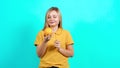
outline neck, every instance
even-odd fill
[[[58,27],[59,26],[55,26],[53,27],[49,27],[52,29],[53,33],[57,31]]]

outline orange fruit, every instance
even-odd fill
[[[52,33],[52,29],[48,27],[46,29],[45,27],[44,34],[45,35],[51,35]]]

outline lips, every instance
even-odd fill
[[[53,22],[49,22],[52,24],[53,23],[56,23],[52,21]]]

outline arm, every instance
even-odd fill
[[[55,43],[55,47],[59,49],[57,50],[63,55],[67,57],[70,57],[74,55],[72,54],[74,54],[72,45],[67,45],[66,49],[61,48],[60,45],[60,41],[56,40]]]
[[[41,58],[43,57],[45,53],[47,48],[46,43],[50,40],[50,36],[46,36],[46,38],[45,36],[43,42],[39,45],[37,45],[37,50],[36,48],[38,56]]]
[[[67,48],[66,49],[60,48],[58,48],[58,51],[63,55],[67,57],[72,57],[74,53],[73,54],[73,49],[72,45],[67,45]]]

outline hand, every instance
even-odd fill
[[[44,37],[44,41],[45,43],[49,41],[51,37],[51,35],[47,35],[45,36]]]
[[[54,43],[54,46],[59,49],[60,47],[60,41],[56,40]]]

